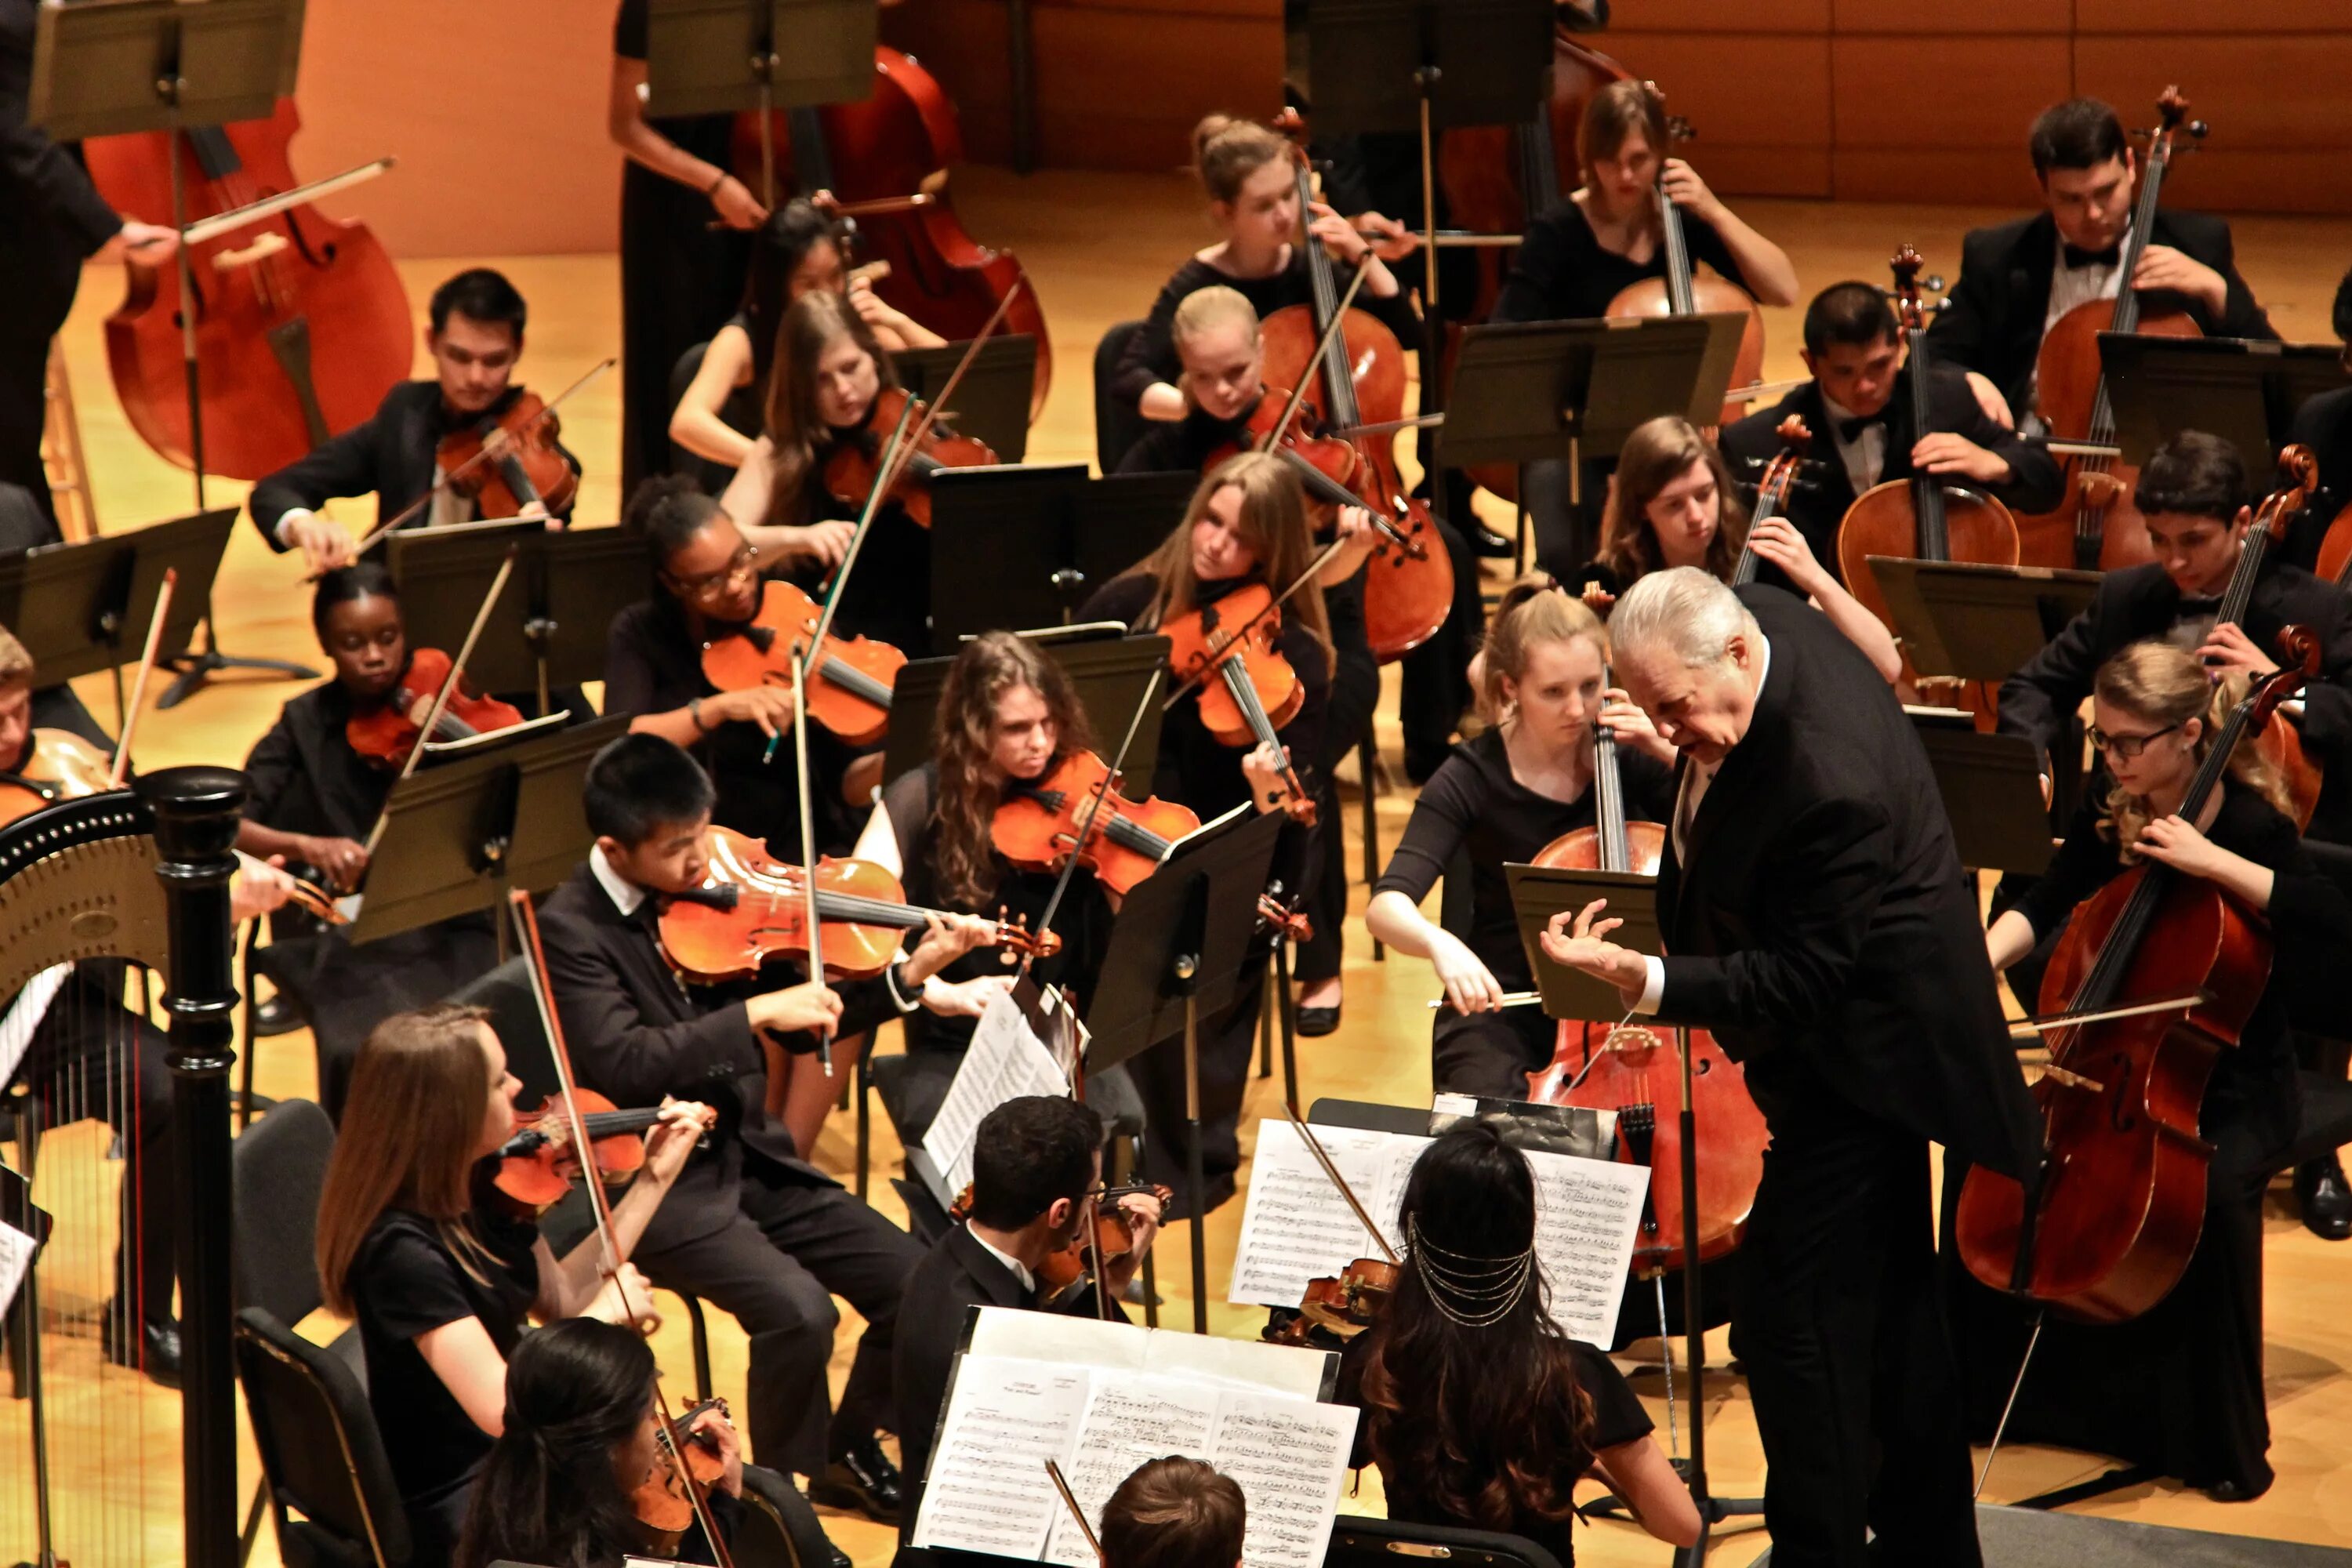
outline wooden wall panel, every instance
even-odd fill
[[[1826,195],[1828,188],[1831,109],[1829,49],[1825,37],[1741,34],[1644,33],[1612,33],[1606,39],[1612,58],[1664,89],[1670,110],[1693,121],[1697,135],[1688,153],[1696,167],[1727,191],[1790,195]]]
[[[1136,16],[1102,7],[1041,7],[1034,13],[1039,157],[1048,165],[1164,171],[1188,162],[1190,130],[1202,115],[1217,110],[1269,116],[1280,108],[1283,39],[1278,17],[1197,16],[1139,26]]]
[[[1840,37],[1832,41],[1832,59],[1836,147],[1876,153],[1909,149],[2019,149],[2032,116],[2068,90],[2068,60],[2061,41],[2042,38]]]
[[[2030,166],[2020,153],[2012,155],[1984,149],[1916,149],[1891,151],[1842,144],[1831,156],[1832,184],[1838,200],[2011,206],[2028,212],[2038,198]]]
[[[2321,85],[2342,82],[2352,73],[2352,30],[2333,36],[2218,37],[2177,36],[2081,38],[2074,46],[2074,75],[2078,91],[2115,103],[2127,126],[2141,128],[2155,123],[2155,99],[2165,85],[2177,83],[2189,101],[2191,117],[2208,121],[2214,129],[2207,145],[2240,149],[2334,147],[2352,149],[2352,124],[2341,111],[2342,99]]]
[[[2074,0],[2074,31],[2077,35],[2196,33],[2231,35],[2290,31],[2340,32],[2348,25],[2345,0],[2231,0],[2218,5],[2211,0]]]
[[[2049,0],[1973,0],[1969,5],[1940,7],[1931,13],[1933,30],[1941,35],[2065,36],[2069,31],[2066,8]],[[1914,0],[1834,0],[1832,30],[1840,35],[1880,34],[1907,37],[1919,32],[1922,11]]]
[[[1007,10],[1001,0],[926,0],[922,5],[895,5],[881,12],[883,40],[916,57],[957,105],[967,158],[978,163],[1004,163],[1012,157],[1011,84],[1009,80]]]
[[[1721,0],[1642,0],[1638,6],[1623,6],[1618,20],[1621,25],[1599,35],[1584,35],[1585,41],[1614,56],[1619,41],[1634,34],[1730,32],[1820,37],[1829,32],[1832,0],[1744,0],[1736,5]]]

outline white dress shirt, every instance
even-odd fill
[[[2095,263],[2077,268],[2067,267],[2063,239],[2056,241],[2058,247],[2044,324],[2044,332],[2069,310],[2084,303],[2118,298],[2121,281],[2121,250],[2129,245],[2129,228],[2118,239],[2118,260],[2114,264]]]
[[[971,1239],[1014,1275],[1025,1290],[1034,1294],[1037,1287],[1037,1280],[1033,1271],[1010,1255],[992,1244],[967,1223],[967,1233]]]
[[[1842,434],[1842,422],[1858,417],[1853,412],[1839,404],[1823,392],[1821,398],[1830,428],[1828,434],[1857,498],[1879,482],[1885,468],[1889,426],[1883,423],[1864,426],[1851,442]]]
[[[633,916],[647,896],[646,890],[623,878],[614,868],[600,846],[592,846],[588,860],[592,874],[623,916]]]

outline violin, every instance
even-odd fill
[[[1015,254],[982,246],[962,227],[946,187],[947,171],[965,159],[955,106],[940,84],[911,56],[877,44],[871,96],[816,109],[772,111],[766,136],[791,161],[796,190],[814,200],[829,193],[835,213],[857,223],[856,247],[889,266],[875,289],[886,303],[952,341],[978,337],[1025,275]],[[1030,416],[1033,424],[1042,413],[1052,377],[1051,335],[1034,290],[1023,287],[1002,321],[1005,332],[1029,334],[1037,345]],[[734,172],[772,208],[786,192],[769,175],[759,114],[750,111],[737,115],[733,135]]]
[[[1108,1187],[1095,1195],[1092,1247],[1083,1229],[1076,1230],[1066,1246],[1044,1257],[1036,1269],[1041,1310],[1058,1310],[1096,1282],[1096,1268],[1131,1255],[1135,1249],[1134,1219],[1119,1200],[1136,1194],[1151,1195],[1163,1215],[1173,1200],[1173,1190],[1164,1185],[1139,1182]],[[949,1209],[951,1221],[969,1222],[973,1190],[968,1183]]]
[[[2287,529],[2310,500],[2317,484],[2316,458],[2302,445],[2290,445],[2279,454],[2276,485],[2257,507],[2216,615],[2216,624],[2230,623],[2243,627],[2255,584],[2271,547],[2284,542]],[[2262,727],[2253,737],[2252,744],[2279,772],[2285,783],[2293,815],[2299,828],[2307,827],[2319,799],[2324,782],[2323,771],[2303,744],[2297,726],[2284,721]]]
[[[1756,527],[1780,514],[1810,445],[1811,433],[1801,416],[1790,415],[1775,430],[1782,444],[1761,475],[1746,539],[1730,581],[1734,587],[1754,582],[1759,560],[1751,542]]]
[[[388,252],[362,222],[333,219],[306,203],[188,247],[187,263],[199,289],[194,310],[204,443],[203,466],[208,472],[252,481],[276,471],[373,415],[385,394],[411,372],[414,329],[406,293]],[[172,160],[182,165],[187,221],[216,216],[297,188],[288,149],[301,122],[292,100],[280,100],[269,119],[218,127],[93,138],[82,146],[92,181],[110,207],[152,222],[173,222]],[[194,466],[184,364],[180,273],[176,263],[159,268],[131,263],[125,300],[104,324],[110,370],[127,417],[144,442],[179,467]]]
[[[984,442],[950,432],[935,420],[927,422],[927,405],[899,387],[885,387],[877,395],[864,424],[855,429],[835,432],[835,438],[823,466],[823,479],[828,492],[838,501],[863,506],[871,497],[879,475],[885,442],[876,430],[896,427],[903,419],[909,432],[921,431],[913,449],[898,456],[887,498],[898,501],[911,520],[926,529],[930,523],[929,479],[942,468],[996,465],[1001,459]]]
[[[1060,872],[1076,845],[1080,864],[1089,869],[1107,891],[1122,897],[1159,867],[1177,840],[1199,829],[1199,816],[1181,804],[1149,796],[1138,803],[1118,793],[1106,763],[1089,750],[1068,752],[1037,781],[1006,781],[991,823],[992,844],[1009,862],[1028,871]]]
[[[437,693],[449,682],[454,668],[450,656],[437,648],[413,648],[406,669],[380,704],[347,721],[346,739],[352,750],[381,768],[399,769],[418,742],[424,720],[428,716]],[[520,725],[527,721],[517,708],[489,696],[467,693],[461,675],[430,737],[436,742],[455,741]]]
[[[2162,185],[2181,134],[2200,141],[2210,129],[2204,121],[2187,121],[2188,101],[2170,85],[2158,100],[2159,126],[2150,136],[2130,227],[2118,259],[2122,285],[2116,298],[2078,304],[2049,326],[2037,356],[2035,398],[2053,439],[2114,446],[2117,433],[2098,341],[2102,332],[2174,337],[2202,336],[2193,318],[2181,309],[2149,309],[2131,283],[2150,240]],[[2075,455],[2064,458],[2066,490],[2057,510],[2018,519],[2027,564],[2111,571],[2154,559],[2146,522],[2132,500],[2138,469],[2114,458]]]
[[[2032,1090],[2043,1114],[2047,1152],[2036,1205],[2029,1212],[2018,1181],[1979,1166],[1966,1173],[1956,1211],[1955,1246],[1971,1275],[1990,1289],[2026,1297],[2069,1319],[2120,1323],[2154,1307],[2181,1278],[2200,1237],[2212,1147],[2199,1136],[2200,1108],[2218,1055],[2235,1047],[2270,979],[2273,949],[2267,922],[2214,883],[2145,861],[2132,866],[2074,910],[2045,973],[2039,999],[2051,1062]],[[2196,821],[2222,781],[2231,756],[2315,669],[2319,646],[2307,630],[2287,629],[2288,667],[2263,679],[2232,710],[2187,791],[2179,815]],[[2177,999],[2176,1005],[2118,1017],[2116,1009]]]
[[[897,676],[907,657],[890,645],[862,637],[845,637],[828,631],[813,661],[816,677],[803,695],[808,717],[852,746],[864,747],[880,741],[887,731]],[[805,592],[789,582],[771,578],[763,585],[761,606],[751,621],[704,643],[700,664],[705,677],[718,690],[731,691],[766,685],[790,689],[803,648],[821,620],[821,608]]]
[[[1395,1289],[1402,1265],[1391,1259],[1355,1258],[1338,1275],[1309,1279],[1296,1315],[1278,1324],[1270,1324],[1261,1337],[1273,1343],[1308,1345],[1318,1330],[1344,1342],[1381,1321]]]
[[[709,829],[709,868],[700,889],[669,898],[658,922],[660,950],[685,979],[703,985],[751,979],[773,957],[810,952],[803,868],[773,859],[764,842],[719,825]],[[898,961],[904,932],[925,931],[929,915],[945,918],[947,911],[910,906],[897,879],[870,861],[824,857],[818,863],[815,897],[826,978],[871,979]],[[992,941],[1008,952],[1043,958],[1060,951],[1060,938],[1053,932],[1030,933],[1021,919],[999,919]]]
[[[715,1436],[694,1428],[694,1422],[708,1410],[728,1415],[729,1407],[724,1398],[709,1398],[688,1406],[673,1421],[657,1426],[655,1439],[664,1457],[631,1493],[632,1510],[645,1531],[646,1551],[656,1560],[675,1561],[682,1540],[697,1521],[695,1499],[686,1489],[688,1484],[705,1493],[724,1477],[725,1462]]]
[[[1742,314],[1745,319],[1730,385],[1748,388],[1759,382],[1765,346],[1763,323],[1758,302],[1738,286],[1712,274],[1695,274],[1680,210],[1664,191],[1663,171],[1654,190],[1661,225],[1660,244],[1666,266],[1664,278],[1640,279],[1622,289],[1608,304],[1603,315],[1612,318],[1644,318],[1689,315],[1700,312]],[[1661,163],[1675,142],[1695,138],[1696,133],[1688,121],[1679,117],[1668,117],[1669,148],[1660,150]],[[1725,403],[1719,419],[1727,424],[1745,416],[1745,401]],[[1664,95],[1651,83],[1643,84],[1653,98],[1663,101]]]
[[[598,1176],[608,1190],[625,1186],[644,1165],[645,1149],[642,1134],[661,1121],[660,1108],[617,1110],[605,1096],[583,1088],[573,1090],[569,1104],[562,1094],[551,1095],[537,1110],[517,1113],[515,1131],[497,1152],[499,1166],[492,1182],[496,1191],[521,1215],[533,1218],[566,1196],[583,1165],[571,1145],[570,1115],[574,1107],[590,1141],[591,1158]]]
[[[16,772],[0,772],[0,826],[9,825],[60,801],[100,794],[121,786],[114,776],[113,758],[81,737],[68,731],[43,728],[30,731],[26,752]]]
[[[479,512],[488,517],[515,517],[534,504],[554,515],[570,507],[577,493],[578,476],[559,447],[560,421],[554,411],[537,395],[518,388],[502,398],[499,407],[441,438],[436,449],[436,465],[450,490],[473,499]]]
[[[1618,1159],[1660,1173],[1676,1171],[1682,1157],[1683,1073],[1670,1029],[1561,1021],[1551,1063],[1528,1075],[1530,1102],[1615,1110]],[[1701,1263],[1737,1247],[1760,1182],[1768,1134],[1763,1117],[1745,1088],[1744,1071],[1706,1030],[1686,1030],[1698,1181],[1696,1192]],[[1541,866],[1656,875],[1664,854],[1665,828],[1657,823],[1628,822],[1615,739],[1606,725],[1595,724],[1595,826],[1575,829],[1545,847],[1532,860]],[[1686,1268],[1684,1189],[1678,1180],[1652,1180],[1646,1192],[1632,1265],[1639,1277]]]
[[[1279,613],[1271,589],[1255,581],[1234,590],[1216,601],[1163,622],[1158,630],[1171,641],[1170,666],[1185,685],[1194,688],[1202,724],[1222,743],[1234,747],[1270,746],[1278,756],[1283,749],[1276,731],[1294,718],[1304,705],[1306,691],[1295,669],[1278,651]],[[1296,820],[1312,826],[1317,810],[1293,766],[1286,765],[1284,776],[1288,791],[1283,808]]]

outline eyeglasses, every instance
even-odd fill
[[[2151,742],[2181,728],[2180,724],[2175,723],[2145,734],[2119,735],[2110,733],[2095,725],[2087,728],[2087,737],[2094,747],[2121,761],[2129,762],[2140,757]]]
[[[727,584],[738,576],[754,573],[759,554],[757,546],[746,542],[737,551],[726,566],[716,572],[688,577],[666,574],[685,597],[700,597]]]

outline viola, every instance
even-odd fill
[[[871,496],[879,474],[886,439],[877,432],[897,427],[903,418],[910,434],[924,425],[928,406],[899,387],[886,387],[877,395],[863,426],[838,432],[822,468],[826,491],[840,501],[862,507]],[[929,479],[942,468],[996,465],[1000,459],[991,447],[975,438],[958,435],[932,420],[922,432],[912,451],[902,454],[897,463],[887,498],[898,502],[912,521],[928,529],[930,522]]]
[[[2185,1270],[2201,1233],[2211,1147],[2198,1135],[2200,1103],[2218,1055],[2235,1047],[2269,981],[2273,950],[2267,922],[2214,883],[2146,861],[2129,868],[2074,911],[2045,973],[2040,994],[2051,1063],[2032,1090],[2043,1114],[2047,1152],[2036,1205],[2029,1212],[2018,1181],[1979,1166],[1967,1173],[1957,1205],[1955,1243],[1969,1274],[1990,1289],[2024,1296],[2063,1316],[2091,1322],[2124,1322],[2162,1300]],[[2289,628],[2290,666],[2263,679],[2232,710],[2187,792],[2179,814],[2194,822],[2221,783],[2231,755],[2315,668],[2317,640],[2299,628]],[[2125,1006],[2179,999],[2179,1005],[2123,1017],[2095,1016]]]
[[[2302,445],[2290,445],[2279,454],[2276,485],[2257,508],[2216,615],[2216,624],[2230,623],[2243,627],[2255,584],[2271,547],[2284,542],[2287,529],[2309,501],[2317,485],[2316,458]],[[2324,781],[2323,771],[2302,743],[2298,728],[2284,721],[2260,728],[2252,742],[2282,774],[2298,827],[2306,827],[2317,805]]]
[[[1042,1309],[1057,1310],[1096,1281],[1096,1268],[1131,1255],[1135,1248],[1134,1218],[1120,1201],[1129,1195],[1150,1195],[1163,1213],[1173,1200],[1173,1191],[1165,1185],[1139,1182],[1110,1186],[1095,1194],[1094,1211],[1090,1218],[1094,1232],[1091,1247],[1083,1228],[1076,1231],[1067,1245],[1043,1258],[1036,1269]],[[961,1223],[969,1221],[973,1190],[968,1183],[949,1208],[950,1220]]]
[[[441,689],[448,683],[453,667],[449,655],[436,648],[421,647],[411,650],[408,667],[383,701],[346,721],[346,739],[352,750],[378,766],[398,769],[418,743],[423,723]],[[430,737],[436,742],[454,741],[522,724],[526,719],[517,708],[488,696],[467,692],[461,677]]]
[[[2117,439],[2099,345],[2099,334],[2107,331],[2175,337],[2202,336],[2192,317],[2179,309],[2149,309],[2130,283],[2149,242],[2162,185],[2181,133],[2200,140],[2210,129],[2204,121],[2186,121],[2188,104],[2176,87],[2168,87],[2158,101],[2159,126],[2150,136],[2132,223],[2117,262],[2125,283],[2114,300],[2084,302],[2063,314],[2045,331],[2037,358],[2036,403],[2053,438],[2110,446]],[[2154,559],[2146,523],[2132,500],[2138,469],[2116,458],[2077,455],[2065,458],[2066,491],[2057,510],[2018,519],[2027,564],[2112,570]]]
[[[1213,736],[1227,746],[1283,748],[1276,731],[1296,716],[1305,702],[1305,687],[1276,645],[1281,623],[1272,591],[1262,583],[1249,583],[1208,604],[1163,622],[1158,629],[1171,641],[1170,666],[1185,685],[1194,687],[1201,721]],[[1286,767],[1285,809],[1295,820],[1312,825],[1317,810],[1293,767]]]
[[[1775,430],[1782,444],[1759,480],[1757,500],[1748,523],[1748,532],[1730,580],[1734,587],[1754,582],[1759,560],[1751,542],[1756,527],[1780,514],[1811,441],[1811,434],[1801,416],[1790,415]]]
[[[520,1212],[534,1217],[566,1196],[583,1165],[570,1142],[570,1110],[562,1094],[551,1095],[538,1109],[517,1114],[515,1131],[498,1151],[499,1168],[492,1181],[497,1191]],[[608,1189],[625,1185],[643,1166],[646,1152],[642,1134],[661,1120],[659,1108],[622,1110],[596,1091],[579,1088],[571,1098],[592,1144],[590,1156],[599,1178]]]
[[[911,56],[877,45],[872,95],[861,100],[771,114],[768,130],[773,144],[792,164],[794,187],[813,199],[829,192],[837,212],[857,224],[856,248],[889,266],[875,290],[890,306],[953,341],[977,336],[1024,274],[1015,254],[982,246],[962,227],[946,187],[947,171],[965,159],[955,106],[936,80]],[[1003,320],[1005,332],[1030,334],[1037,346],[1030,420],[1041,416],[1052,376],[1051,335],[1034,292],[1024,288]],[[733,141],[735,172],[772,207],[784,192],[763,166],[761,128],[756,111],[737,115]]]
[[[373,416],[389,388],[409,376],[415,338],[407,297],[389,254],[362,222],[331,218],[305,203],[268,219],[190,247],[205,469],[248,481],[265,477]],[[173,221],[172,159],[182,163],[188,221],[215,216],[297,187],[287,150],[300,123],[293,100],[282,100],[269,120],[173,133],[161,132],[91,139],[83,145],[92,181],[115,210],[155,223]],[[110,369],[127,417],[142,440],[173,463],[192,467],[178,265],[157,268],[131,263],[125,300],[104,326]]]
[[[1561,1021],[1551,1063],[1528,1075],[1529,1101],[1614,1110],[1619,1160],[1653,1169],[1632,1261],[1637,1277],[1686,1268],[1684,1186],[1676,1175],[1683,1154],[1683,1072],[1672,1033],[1664,1029]],[[1738,1247],[1760,1180],[1768,1134],[1764,1120],[1745,1088],[1743,1070],[1705,1030],[1686,1031],[1698,1181],[1695,1194],[1701,1262],[1721,1256]],[[1661,824],[1628,821],[1615,741],[1607,726],[1595,724],[1595,826],[1575,829],[1542,848],[1534,865],[1656,875],[1664,855],[1665,830]]]
[[[684,978],[703,984],[753,979],[770,959],[791,953],[805,958],[811,942],[806,922],[806,888],[802,868],[772,858],[763,842],[720,825],[709,829],[709,868],[700,889],[671,897],[659,918],[659,943],[667,961]],[[827,978],[873,979],[898,959],[903,933],[926,930],[929,918],[948,912],[909,905],[896,877],[870,861],[824,857],[817,864],[815,900]],[[994,945],[1024,956],[1046,957],[1060,950],[1060,939],[1052,932],[1031,934],[1020,920],[999,919],[993,937]]]
[[[704,643],[700,665],[706,679],[719,691],[731,691],[762,686],[791,687],[802,655],[822,617],[819,606],[806,593],[789,582],[771,578],[764,584],[759,613],[745,626],[730,629]],[[854,747],[877,742],[887,731],[896,679],[907,658],[895,647],[863,637],[845,637],[828,631],[813,661],[815,677],[803,696],[809,718]]]
[[[1314,1331],[1318,1330],[1344,1342],[1381,1321],[1393,1293],[1402,1266],[1392,1259],[1357,1258],[1337,1276],[1313,1278],[1308,1281],[1296,1316],[1278,1326],[1269,1326],[1263,1337],[1272,1342],[1302,1345],[1310,1343]]]
[[[15,772],[0,772],[0,826],[9,825],[60,801],[100,794],[121,786],[114,781],[112,758],[81,737],[67,731],[47,728],[31,730],[26,752]]]
[[[1009,862],[1026,870],[1060,872],[1076,845],[1080,864],[1089,869],[1107,891],[1122,897],[1162,863],[1175,841],[1199,829],[1198,815],[1180,804],[1153,797],[1132,801],[1111,786],[1108,765],[1089,750],[1068,752],[1037,781],[1007,781],[991,823],[992,844]]]
[[[723,1478],[726,1466],[715,1436],[694,1429],[694,1422],[707,1411],[729,1412],[724,1398],[710,1398],[687,1407],[675,1420],[656,1426],[656,1441],[664,1458],[631,1493],[631,1509],[645,1531],[646,1550],[656,1560],[675,1561],[683,1538],[696,1521],[696,1502],[687,1489],[689,1485],[706,1493]]]
[[[560,423],[555,412],[536,395],[519,388],[506,395],[498,409],[442,437],[436,447],[436,465],[451,491],[472,498],[483,516],[513,518],[535,503],[551,514],[562,511],[576,497],[578,478],[559,446]]]
[[[1762,318],[1757,301],[1738,286],[1712,274],[1695,274],[1679,207],[1666,196],[1662,174],[1654,190],[1661,225],[1660,247],[1666,265],[1664,278],[1641,279],[1622,289],[1610,302],[1604,314],[1614,319],[1684,316],[1703,312],[1745,315],[1740,344],[1735,357],[1731,384],[1736,387],[1752,386],[1759,381],[1765,345]],[[1695,136],[1689,122],[1676,116],[1668,119],[1670,142]],[[1745,415],[1745,402],[1726,402],[1720,413],[1721,423],[1730,423]],[[1645,84],[1654,98],[1663,98],[1654,85]]]

